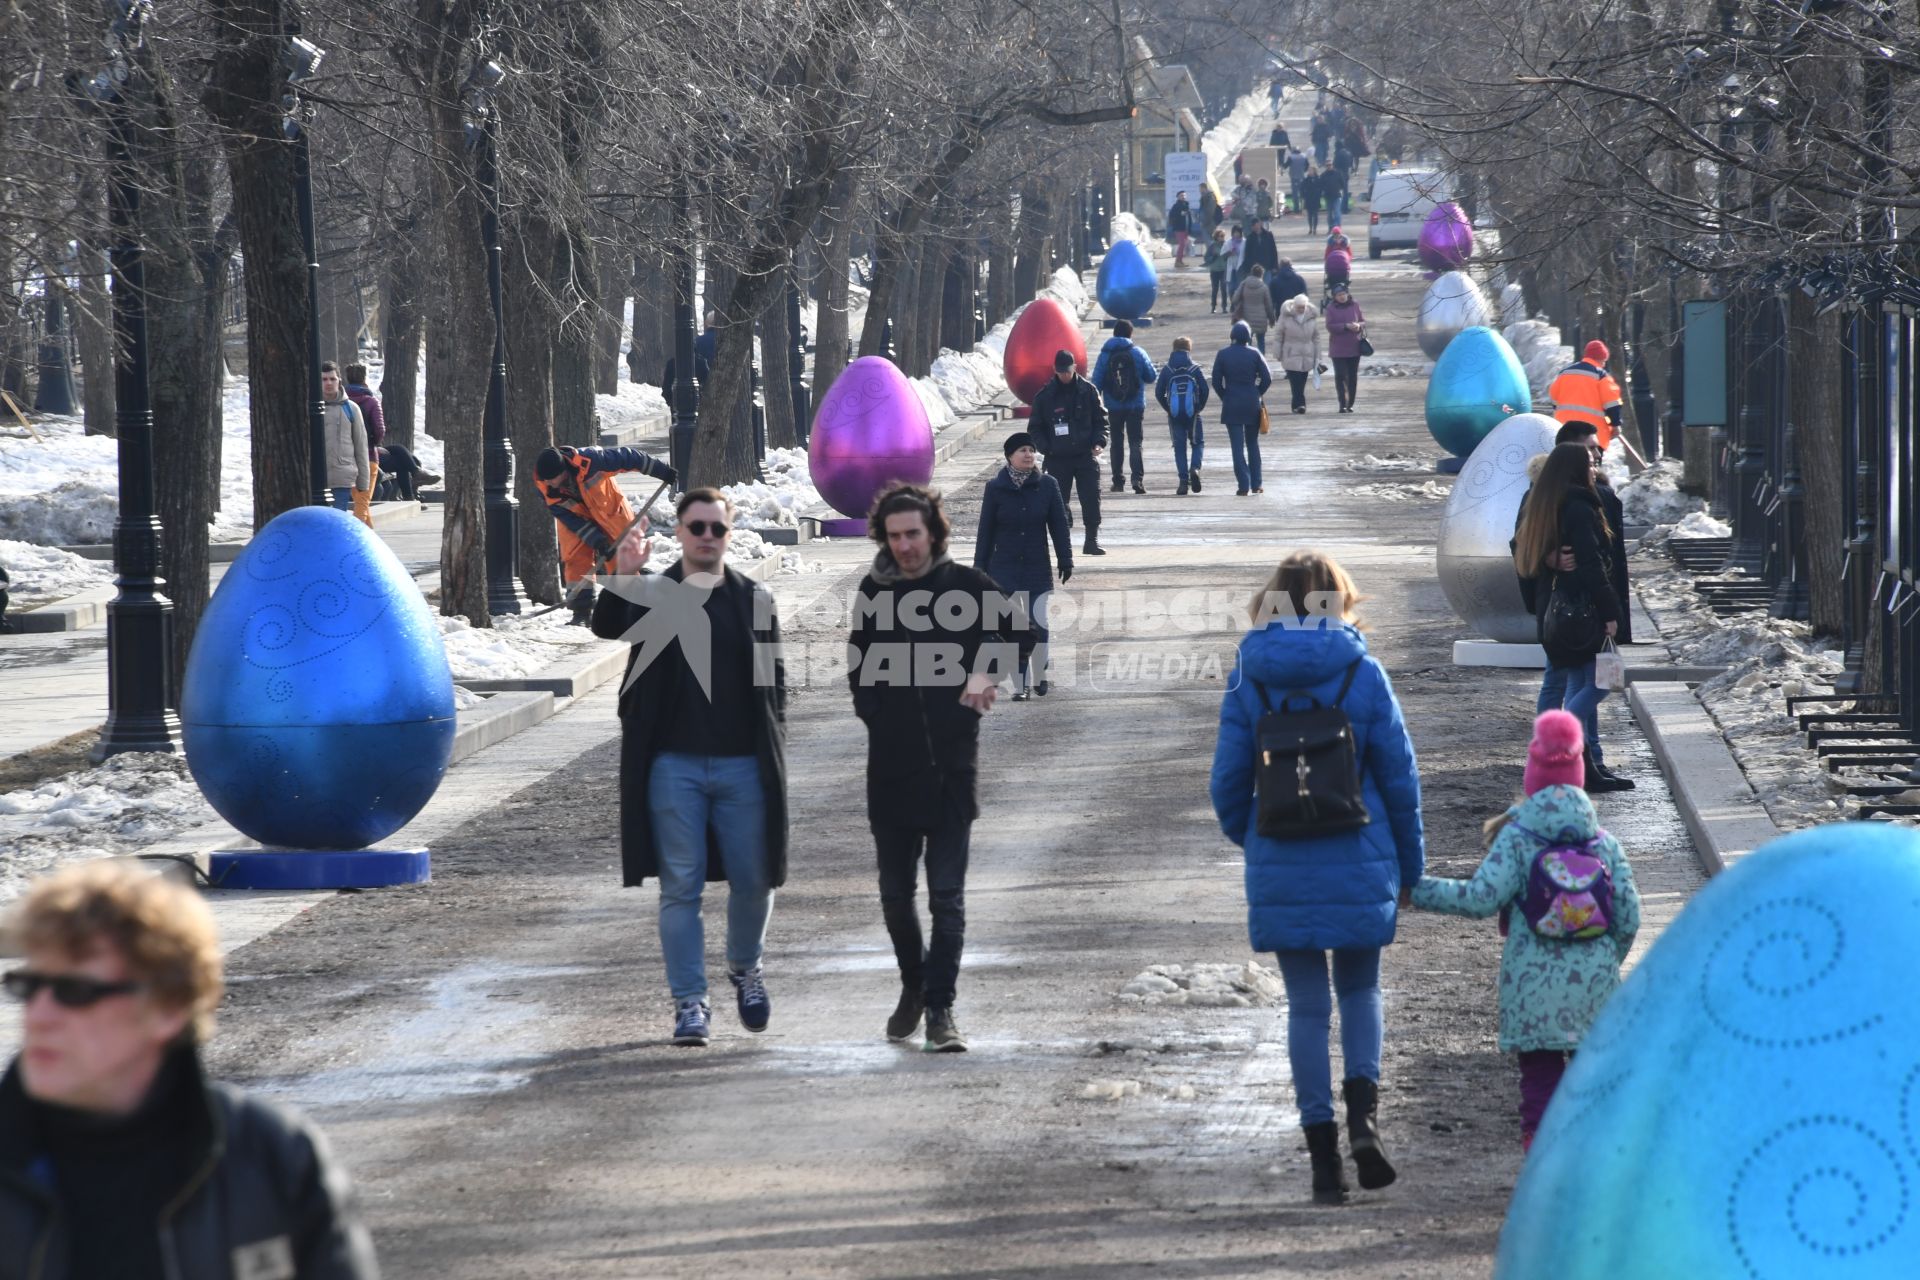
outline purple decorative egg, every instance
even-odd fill
[[[1417,253],[1422,264],[1435,271],[1443,272],[1460,268],[1471,258],[1474,249],[1473,230],[1466,214],[1456,202],[1443,202],[1435,206],[1426,216],[1419,234]]]
[[[885,357],[867,356],[853,361],[832,384],[819,405],[809,447],[809,463],[813,484],[829,503],[850,517],[865,518],[881,490],[896,480],[925,485],[932,477],[934,462],[933,433],[924,406],[910,382]]]

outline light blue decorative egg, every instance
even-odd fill
[[[258,533],[226,572],[202,617],[187,664],[180,716],[188,766],[209,803],[233,826],[264,845],[300,849],[355,850],[382,839],[410,821],[432,797],[448,766],[456,726],[452,681],[442,639],[422,595],[393,553],[366,526],[337,509],[310,505],[283,513]]]
[[[1149,313],[1157,297],[1157,272],[1151,261],[1135,241],[1122,239],[1114,242],[1102,261],[1096,280],[1096,297],[1101,307],[1114,319],[1138,320]]]
[[[1709,883],[1669,927],[1596,1021],[1555,1095],[1513,1198],[1499,1248],[1496,1276],[1504,1280],[1617,1280],[1668,1275],[1694,1280],[1894,1280],[1920,1272],[1920,928],[1920,831],[1853,822],[1816,828],[1773,841]]]
[[[1526,374],[1512,348],[1501,335],[1485,325],[1463,328],[1445,347],[1431,372],[1425,407],[1426,421],[1432,436],[1453,455],[1463,458],[1470,456],[1481,439],[1507,418],[1532,411],[1531,393]]]

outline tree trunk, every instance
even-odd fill
[[[421,348],[425,330],[423,246],[410,234],[388,261],[382,285],[381,307],[381,347],[384,364],[380,389],[387,442],[412,449],[415,439],[415,409],[418,392]]]
[[[630,256],[613,246],[595,247],[598,307],[595,314],[596,338],[594,372],[594,389],[598,394],[617,395],[620,383],[620,350],[624,319],[631,283]]]
[[[1841,395],[1841,311],[1815,318],[1815,301],[1797,289],[1790,294],[1789,377],[1788,421],[1795,431],[1795,457],[1804,484],[1805,540],[1812,627],[1816,633],[1839,634],[1844,624],[1847,588],[1841,573],[1844,558],[1843,485],[1853,483],[1853,476],[1842,472],[1844,452]]]
[[[670,277],[657,258],[635,256],[632,261],[633,322],[627,357],[629,382],[657,385],[664,372],[664,363],[672,347],[671,333],[672,293]]]
[[[446,6],[439,0],[417,0],[419,58],[428,85],[424,97],[433,233],[437,264],[433,318],[428,328],[426,431],[444,441],[446,495],[440,565],[442,614],[467,617],[475,627],[490,627],[485,566],[482,428],[492,349],[491,312],[479,203],[463,129],[462,85],[468,72],[480,15],[472,5]]]
[[[248,369],[255,530],[286,510],[308,504],[310,496],[310,431],[306,398],[306,261],[296,201],[295,152],[282,135],[285,77],[279,58],[289,15],[283,0],[207,0],[216,43],[203,102],[221,134],[245,263]]]
[[[974,289],[975,267],[973,242],[969,241],[951,246],[941,278],[939,347],[962,353],[971,352],[974,344]]]
[[[555,236],[550,222],[530,213],[514,220],[506,241],[504,257],[504,307],[509,377],[507,381],[507,422],[515,457],[514,495],[518,503],[516,570],[529,598],[541,604],[560,604],[556,535],[544,501],[534,483],[533,463],[538,454],[553,443],[553,348],[557,324],[546,281],[535,276],[536,263],[543,274],[553,265]]]
[[[79,287],[71,296],[70,315],[84,374],[81,386],[84,429],[87,435],[114,435],[116,396],[114,372],[114,345],[108,289],[108,266],[102,246],[90,237],[79,241]],[[90,181],[83,184],[81,206],[97,214],[100,207],[98,186]]]
[[[761,313],[761,357],[762,383],[768,448],[796,447],[798,442],[791,385],[791,343],[787,323],[787,295],[786,286],[791,268],[778,272],[778,281]]]
[[[593,294],[599,284],[592,257],[593,248],[584,223],[570,219],[566,235],[556,237],[552,288],[571,303],[556,335],[553,352],[554,442],[579,446],[599,443],[593,367],[597,307]]]
[[[1045,257],[1049,211],[1046,196],[1038,183],[1028,183],[1022,189],[1017,256],[1013,277],[1013,306],[1017,307],[1031,300],[1041,288],[1047,273]]]
[[[988,271],[986,323],[991,327],[1006,319],[1018,305],[1013,292],[1014,264],[1014,246],[1010,229],[997,230],[992,241]]]
[[[815,409],[846,365],[849,339],[850,264],[853,227],[852,210],[856,193],[852,176],[843,175],[834,185],[832,196],[821,217],[829,235],[822,246],[816,317],[813,398]]]

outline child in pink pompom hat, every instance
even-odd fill
[[[1424,875],[1410,892],[1413,907],[1473,917],[1500,916],[1505,937],[1499,976],[1499,1045],[1519,1056],[1522,1145],[1529,1148],[1572,1053],[1620,981],[1620,969],[1640,925],[1640,904],[1630,864],[1615,838],[1599,827],[1591,801],[1584,790],[1584,743],[1579,719],[1564,710],[1549,710],[1537,718],[1522,778],[1526,797],[1485,825],[1490,847],[1478,868],[1467,880]]]

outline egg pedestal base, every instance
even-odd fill
[[[1435,467],[1436,474],[1449,475],[1458,475],[1466,464],[1467,459],[1450,455],[1440,457],[1436,462]]]
[[[210,854],[208,878],[214,888],[254,890],[312,890],[389,887],[424,883],[430,880],[430,852],[424,848],[405,849],[362,849],[331,851],[299,850],[222,850]]]
[[[864,518],[846,518],[842,519],[824,519],[820,521],[820,534],[824,537],[851,538],[866,538],[869,533],[869,521]]]
[[[1152,316],[1142,316],[1128,321],[1136,330],[1153,326],[1155,322]],[[1100,327],[1104,330],[1113,329],[1117,321],[1110,318],[1101,320]]]

